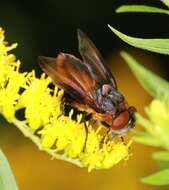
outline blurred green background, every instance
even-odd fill
[[[166,15],[144,14],[115,14],[113,10],[124,3],[127,4],[147,4],[162,7],[161,1],[142,1],[130,0],[126,1],[120,0],[108,0],[104,1],[90,0],[64,0],[60,1],[56,0],[50,0],[46,1],[42,0],[30,1],[0,0],[0,26],[6,30],[6,34],[8,42],[16,42],[19,44],[18,48],[14,51],[17,56],[22,62],[22,71],[30,71],[34,68],[39,75],[41,72],[37,63],[37,56],[42,55],[55,57],[57,52],[61,51],[74,54],[79,57],[77,49],[77,40],[76,29],[79,28],[89,35],[103,55],[107,61],[117,81],[119,88],[125,95],[130,104],[135,106],[139,112],[143,113],[143,107],[149,104],[151,97],[143,90],[119,55],[121,49],[127,50],[141,62],[165,78],[169,80],[169,72],[168,57],[147,52],[132,48],[120,40],[111,32],[107,26],[108,23],[124,33],[137,37],[148,38],[159,37],[163,38],[168,37],[169,29],[168,17]],[[156,187],[145,185],[140,182],[140,178],[158,170],[159,166],[155,161],[151,159],[151,153],[155,149],[134,143],[131,150],[133,154],[129,161],[123,162],[109,170],[99,171],[95,171],[88,173],[86,169],[81,169],[68,163],[57,160],[53,160],[45,153],[40,151],[13,126],[8,124],[1,117],[0,124],[0,146],[8,158],[21,190],[58,190],[75,189],[110,190],[114,189],[119,190],[123,189],[130,190],[164,190],[168,188],[164,187]]]

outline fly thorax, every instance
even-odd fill
[[[124,98],[122,94],[118,91],[113,86],[109,84],[104,84],[102,87],[102,94],[103,96],[109,98],[107,99],[111,99],[112,102],[116,105],[117,105],[124,101]]]
[[[107,113],[112,112],[113,116],[116,112],[116,107],[114,103],[113,103],[109,97],[103,97],[103,101],[102,102],[101,107],[104,112],[109,112]]]
[[[120,103],[124,101],[124,97],[119,91],[115,90],[112,89],[109,93],[108,96],[115,105],[119,105]]]

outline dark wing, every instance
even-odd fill
[[[95,95],[95,91],[94,91],[96,83],[90,74],[87,67],[77,58],[72,55],[68,54],[61,53],[56,57],[58,58],[53,58],[41,56],[39,58],[39,62],[40,66],[45,73],[52,78],[53,82],[57,85],[62,88],[75,100],[88,105],[94,108],[95,106],[94,107],[95,101],[94,103]]]
[[[111,83],[116,90],[117,88],[116,82],[115,80],[111,73],[109,68],[107,68],[106,63],[105,65],[104,60],[100,54],[98,50],[93,43],[82,31],[78,29],[77,34],[78,32],[79,50],[84,62],[88,68],[93,78],[99,83],[106,83],[110,84]]]

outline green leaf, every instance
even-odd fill
[[[158,185],[168,185],[169,183],[169,169],[165,169],[165,170],[160,171],[147,177],[144,177],[142,180],[142,182],[147,183],[145,184]]]
[[[168,169],[169,167],[169,161],[163,161],[159,160],[158,163],[161,170]]]
[[[165,38],[167,39],[147,39],[137,38],[129,36],[128,36],[124,34],[112,27],[113,26],[108,25],[108,26],[120,39],[129,44],[135,47],[150,51],[162,54],[166,54],[169,55],[169,39]]]
[[[165,14],[169,14],[169,10],[167,10],[155,7],[144,5],[123,5],[119,7],[115,10],[117,14],[118,13],[128,13],[133,12],[148,13],[158,13]]]
[[[155,160],[165,161],[169,161],[169,151],[161,151],[157,152],[154,152],[153,155],[152,155]]]
[[[0,190],[19,190],[15,181],[15,179],[13,175],[8,162],[5,156],[1,150],[0,151]]]
[[[160,147],[161,146],[161,142],[157,141],[159,140],[149,134],[145,132],[142,132],[138,133],[135,137],[134,135],[133,140],[139,143],[147,145],[156,147]]]
[[[169,0],[160,0],[168,7],[169,7]]]
[[[145,67],[141,65],[131,56],[127,53],[123,51],[122,50],[121,55],[127,63],[140,83],[145,90],[152,96],[167,103],[168,105],[169,101],[169,83],[165,80],[161,78],[149,70],[145,68]]]

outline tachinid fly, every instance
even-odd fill
[[[63,53],[59,53],[57,57],[53,58],[41,56],[39,58],[39,62],[40,66],[45,73],[52,78],[54,84],[65,90],[65,93],[69,95],[69,98],[63,97],[64,104],[67,104],[74,108],[84,111],[90,115],[94,121],[98,121],[100,122],[111,130],[113,136],[121,136],[131,129],[134,125],[135,120],[134,117],[135,107],[129,106],[124,97],[118,90],[117,87],[116,82],[109,68],[105,64],[104,60],[95,46],[91,40],[80,30],[78,30],[79,51],[83,59],[81,60],[71,54]]]

